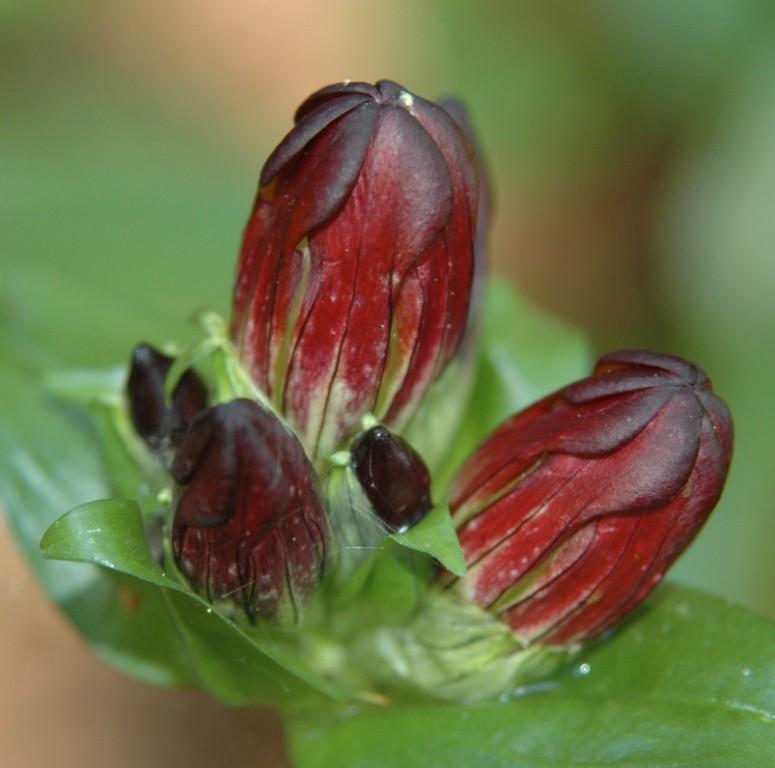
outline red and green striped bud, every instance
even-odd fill
[[[251,620],[260,617],[285,622],[297,621],[304,605],[317,589],[325,570],[330,539],[327,519],[317,488],[317,478],[298,439],[287,430],[278,419],[251,400],[239,399],[204,410],[193,422],[179,446],[170,470],[177,485],[172,538],[173,552],[180,569],[195,590],[212,602],[228,600],[240,606]]]
[[[363,416],[370,413],[392,430],[401,430],[413,415],[424,393],[446,368],[458,348],[468,325],[474,267],[474,249],[479,201],[477,174],[470,146],[457,123],[442,108],[387,80],[374,85],[354,82],[327,87],[310,96],[297,110],[294,127],[272,154],[261,172],[258,195],[244,235],[235,289],[232,333],[244,364],[256,382],[300,436],[312,458],[329,455],[358,431]]]
[[[469,572],[453,588],[509,625],[522,643],[565,646],[588,641],[621,621],[650,593],[700,529],[717,502],[726,479],[732,452],[733,426],[726,404],[713,393],[709,380],[701,369],[679,358],[629,350],[601,357],[593,375],[553,394],[510,419],[491,436],[462,469],[453,485],[451,507]]]

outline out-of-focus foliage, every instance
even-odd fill
[[[703,537],[703,548],[692,551],[677,573],[686,580],[721,594],[746,597],[752,604],[775,611],[771,587],[775,574],[771,545],[775,537],[775,475],[773,471],[775,420],[775,300],[775,215],[775,56],[770,52],[756,61],[727,98],[727,104],[706,135],[680,163],[662,212],[659,257],[660,289],[680,343],[698,349],[698,355],[715,375],[716,386],[727,396],[738,426],[734,470],[720,511]]]
[[[498,175],[508,176],[509,183],[546,185],[548,179],[577,181],[578,174],[605,174],[644,143],[649,144],[701,129],[707,116],[723,108],[724,95],[751,65],[751,53],[775,40],[775,7],[762,0],[655,0],[646,3],[635,0],[594,0],[584,4],[558,0],[541,3],[500,1],[481,13],[464,0],[430,0],[435,14],[445,18],[431,42],[442,65],[447,88],[465,95],[485,138],[484,146],[498,155]],[[506,178],[496,178],[496,183],[506,185]]]

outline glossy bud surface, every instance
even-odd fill
[[[421,520],[431,508],[430,485],[430,475],[421,457],[405,440],[379,425],[368,430],[356,439],[351,448],[352,467],[372,507],[374,513],[391,531],[404,531]]]

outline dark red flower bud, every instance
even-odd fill
[[[250,619],[258,616],[280,620],[297,620],[300,609],[317,588],[325,567],[329,533],[327,518],[317,490],[316,476],[299,441],[275,417],[251,400],[239,399],[206,410],[197,417],[182,440],[170,470],[178,486],[173,531],[173,550],[179,566],[194,588],[212,601],[227,597],[242,606]]]
[[[454,483],[451,507],[469,570],[457,586],[469,599],[499,615],[525,643],[564,645],[589,640],[617,623],[652,591],[702,526],[720,496],[731,460],[733,428],[726,404],[712,392],[709,380],[700,368],[678,358],[628,350],[601,357],[593,375],[559,391],[513,417],[497,430],[465,465]]]
[[[374,514],[393,531],[404,531],[421,520],[432,507],[430,492],[430,477],[427,467],[417,452],[404,440],[381,426],[376,426],[363,433],[351,446],[352,467],[372,507]]]
[[[139,344],[133,349],[127,385],[127,391],[130,415],[135,431],[154,449],[158,449],[165,438],[175,439],[188,425],[198,413],[207,407],[207,389],[195,371],[189,370],[181,377],[172,394],[171,403],[166,403],[164,394],[166,377],[175,359],[162,353],[148,344]]]
[[[477,215],[476,248],[476,267],[480,273],[484,271],[486,259],[487,241],[489,233],[489,222],[492,216],[493,198],[492,183],[485,160],[484,154],[477,137],[472,121],[465,104],[455,97],[441,98],[438,103],[453,119],[458,125],[465,136],[473,152],[477,166],[477,174],[479,182],[479,206]]]
[[[235,289],[232,329],[241,357],[254,379],[296,430],[312,456],[328,455],[358,428],[363,415],[370,412],[394,430],[407,423],[422,396],[455,354],[467,326],[474,269],[474,242],[479,195],[471,149],[459,126],[443,109],[386,80],[375,84],[345,83],[324,88],[308,98],[297,110],[295,127],[272,153],[261,173],[258,195],[244,237]]]

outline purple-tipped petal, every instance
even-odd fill
[[[469,570],[456,586],[471,600],[501,616],[524,642],[566,645],[589,640],[617,623],[647,596],[703,525],[721,495],[731,458],[733,430],[728,408],[712,391],[704,371],[678,358],[628,350],[602,357],[592,376],[558,391],[510,419],[492,435],[463,468],[453,484],[451,508]]]
[[[299,441],[276,418],[251,400],[240,399],[205,410],[193,423],[178,448],[171,470],[178,487],[173,530],[173,549],[178,565],[195,589],[212,601],[227,598],[242,606],[250,619],[257,617],[294,621],[319,584],[325,568],[330,535],[326,515],[318,493],[316,476]]]
[[[137,433],[154,449],[158,449],[165,440],[177,438],[200,411],[207,407],[207,390],[201,379],[191,369],[185,372],[176,386],[169,404],[165,402],[164,392],[166,376],[175,360],[147,344],[139,344],[133,349],[127,384],[127,396],[131,421]]]

